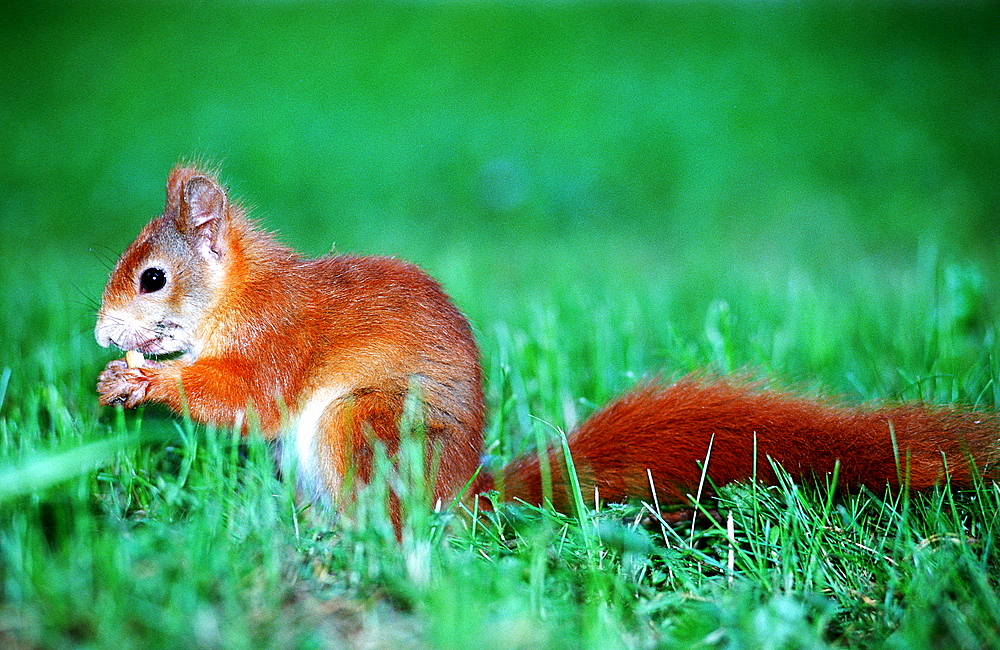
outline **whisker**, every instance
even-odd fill
[[[76,283],[72,283],[71,286],[80,296],[83,299],[82,302],[78,301],[72,301],[76,304],[82,304],[95,312],[100,308],[100,302],[91,297],[85,290]]]
[[[108,245],[101,245],[101,251],[92,247],[88,249],[88,252],[104,266],[106,270],[110,271],[114,266],[118,258],[119,254]]]

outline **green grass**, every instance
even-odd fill
[[[280,238],[313,255],[331,249],[396,255],[419,262],[440,280],[473,322],[482,348],[489,408],[489,452],[506,457],[551,439],[642,378],[696,370],[744,371],[847,400],[914,399],[995,409],[1000,402],[997,360],[1000,131],[1000,22],[990,4],[558,3],[303,4],[40,3],[9,9],[0,24],[6,54],[0,62],[0,586],[0,645],[121,647],[362,645],[446,647],[999,647],[998,545],[1000,494],[992,484],[966,492],[832,494],[826,485],[732,486],[704,506],[722,513],[721,523],[666,525],[640,504],[569,516],[509,506],[479,518],[428,511],[418,484],[405,493],[409,520],[397,543],[374,494],[341,522],[302,506],[289,481],[278,480],[267,444],[192,424],[154,407],[127,414],[97,407],[94,380],[111,355],[92,342],[93,313],[112,259],[162,206],[164,174],[180,158],[206,158]],[[410,486],[386,469],[385,485]]]

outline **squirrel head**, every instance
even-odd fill
[[[232,215],[226,191],[214,177],[192,167],[176,167],[169,174],[166,189],[166,205],[162,215],[153,219],[124,251],[113,269],[103,294],[95,331],[96,340],[103,348],[113,344],[124,350],[138,350],[148,354],[168,354],[180,352],[195,356],[199,354],[203,337],[199,335],[222,287],[233,251]]]

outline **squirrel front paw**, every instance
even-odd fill
[[[145,367],[153,365],[149,362],[142,366],[131,369],[123,358],[109,362],[98,378],[97,388],[100,404],[105,406],[119,404],[127,408],[133,408],[144,401],[150,381]]]

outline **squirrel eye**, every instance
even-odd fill
[[[166,285],[166,273],[161,269],[155,268],[149,268],[143,271],[140,277],[140,293],[150,293],[158,291]]]

